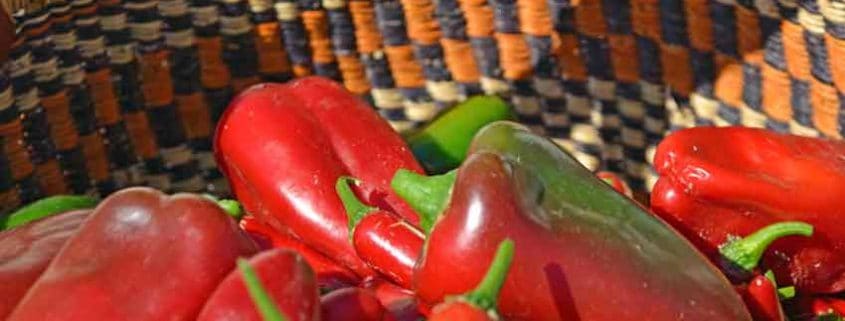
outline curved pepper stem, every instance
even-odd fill
[[[347,176],[339,177],[336,183],[336,191],[342,202],[347,214],[349,237],[351,241],[355,228],[362,219],[367,215],[379,209],[368,206],[359,200],[350,186],[350,184],[357,184],[358,180],[352,177]]]
[[[28,223],[37,220],[60,213],[76,210],[93,208],[97,205],[98,201],[94,198],[82,195],[56,195],[39,200],[29,204],[19,209],[11,214],[0,219],[0,230],[11,229]]]
[[[230,199],[220,199],[213,195],[209,194],[203,194],[204,197],[214,202],[223,209],[225,213],[232,217],[236,220],[238,220],[244,215],[241,205],[238,201]]]
[[[391,186],[395,192],[413,208],[418,213],[422,230],[428,235],[437,218],[443,211],[448,203],[450,196],[452,187],[455,181],[457,173],[457,169],[441,175],[431,176],[421,175],[405,169],[400,169],[395,173],[391,182]]]
[[[507,275],[512,264],[514,252],[514,242],[510,239],[506,239],[500,243],[495,256],[484,278],[474,290],[464,295],[464,299],[468,302],[484,310],[491,310],[496,308],[498,297]]]
[[[238,268],[242,274],[245,285],[252,300],[256,306],[264,321],[288,321],[288,320],[275,304],[270,296],[262,286],[258,277],[255,272],[245,259],[239,258],[237,262]]]
[[[782,237],[795,235],[810,236],[813,234],[813,226],[806,223],[789,221],[791,222],[782,222],[769,225],[746,237],[730,240],[719,248],[720,254],[731,264],[747,272],[752,271],[758,264],[764,252],[773,242]]]

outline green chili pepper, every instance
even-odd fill
[[[457,167],[466,157],[471,140],[480,129],[486,125],[495,121],[515,119],[512,109],[501,99],[495,96],[476,96],[452,108],[434,120],[428,125],[419,131],[411,135],[407,140],[414,154],[428,172],[433,173],[442,173]]]
[[[52,215],[75,210],[92,208],[96,206],[98,201],[90,196],[76,195],[58,195],[42,199],[29,204],[19,209],[15,212],[7,216],[0,219],[0,226],[3,230],[10,229],[23,225],[32,221],[38,220]]]

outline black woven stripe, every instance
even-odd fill
[[[710,1],[711,16],[713,21],[715,49],[726,55],[737,57],[738,55],[736,33],[737,35],[736,20],[734,6],[720,3],[717,1]]]
[[[508,81],[512,89],[512,94],[520,96],[535,96],[536,92],[530,79],[518,79],[516,80],[512,80]]]
[[[350,12],[344,9],[338,10],[328,10],[328,18],[330,22],[331,30],[331,36],[333,49],[337,55],[342,56],[352,55],[357,53],[357,49],[354,26]]]
[[[22,122],[24,131],[26,134],[24,139],[29,147],[30,157],[33,163],[37,164],[41,164],[53,158],[56,150],[50,135],[45,110],[39,105],[34,108],[24,112],[24,117]]]
[[[717,112],[717,116],[728,123],[732,125],[739,125],[741,122],[741,114],[739,109],[730,107],[724,103],[720,103]]]
[[[782,71],[786,71],[787,65],[785,58],[782,33],[779,31],[775,31],[771,36],[767,38],[765,46],[764,54],[764,58],[765,62],[774,67]]]
[[[696,92],[709,97],[713,97],[713,82],[715,78],[715,64],[712,52],[700,51],[693,48],[690,51],[690,57],[692,68],[693,81]]]
[[[436,9],[435,14],[437,18],[444,37],[453,39],[466,40],[468,39],[466,32],[466,23],[458,2],[455,0],[441,0],[439,1],[435,1]]]
[[[172,181],[176,182],[193,178],[199,174],[200,172],[197,162],[192,160],[186,163],[176,165],[170,168],[169,169]]]
[[[166,173],[167,171],[164,160],[159,156],[147,159],[144,159],[143,164],[144,173],[153,175]]]
[[[743,64],[743,87],[742,98],[744,103],[750,108],[758,111],[762,110],[762,78],[759,66],[745,63],[747,64]]]
[[[140,89],[140,82],[137,76],[139,73],[137,64],[133,62],[128,64],[118,64],[112,65],[112,76],[116,95],[123,112],[130,113],[144,110],[142,93]]]
[[[171,63],[171,74],[173,79],[174,93],[178,95],[184,95],[201,91],[202,88],[200,80],[200,66],[198,54],[195,47],[189,47],[187,48],[171,48],[169,59]]]
[[[811,66],[811,74],[826,84],[833,84],[832,76],[829,68],[829,64],[827,48],[823,36],[815,34],[806,30],[803,33],[803,34],[810,60]]]
[[[616,85],[616,96],[622,97],[633,100],[640,100],[641,93],[641,89],[639,83],[618,82]]]
[[[366,74],[372,85],[376,88],[390,88],[394,87],[394,80],[390,71],[388,63],[384,55],[380,54],[377,56],[364,54],[361,58],[366,68]]]
[[[582,35],[579,36],[580,50],[581,55],[585,62],[589,74],[594,77],[604,80],[608,80],[613,79],[613,71],[610,59],[610,48],[608,43],[604,39],[600,39]]]
[[[469,96],[480,95],[484,93],[479,83],[459,83],[459,85],[463,92],[469,97]]]
[[[101,195],[109,195],[115,192],[121,188],[121,186],[118,186],[117,182],[110,177],[105,180],[96,182],[96,186],[97,192]]]
[[[268,22],[276,20],[276,16],[275,12],[271,7],[271,9],[260,12],[251,12],[251,20],[255,23],[261,23]]]
[[[490,0],[489,2],[493,8],[494,12],[494,23],[496,31],[502,33],[520,33],[517,4],[516,0]]]
[[[57,158],[64,174],[68,186],[73,193],[78,194],[84,194],[92,187],[85,163],[85,157],[81,147],[82,146],[77,146],[69,150],[57,151]]]
[[[575,6],[572,5],[570,0],[548,0],[551,15],[555,30],[562,33],[573,34],[577,32],[577,28],[575,25]]]
[[[405,98],[413,102],[431,102],[432,100],[428,93],[428,91],[424,88],[400,88],[400,91]]]
[[[148,108],[147,111],[150,126],[156,138],[156,140],[160,148],[169,148],[184,144],[186,140],[185,135],[177,108],[171,104],[167,106]]]
[[[216,124],[218,122],[229,102],[233,98],[233,93],[232,88],[226,87],[219,89],[209,89],[205,91],[206,103],[209,109],[212,119],[212,123]]]
[[[37,179],[34,173],[19,180],[17,183],[18,190],[21,203],[26,204],[35,201],[44,197],[43,193],[40,189]]]
[[[212,138],[210,137],[201,137],[203,138],[199,138],[191,139],[188,143],[189,147],[192,149],[200,151],[210,151],[213,149],[213,145]]]
[[[780,133],[789,133],[790,131],[789,125],[786,123],[774,120],[775,119],[767,119],[765,123],[765,127],[766,129]]]
[[[443,52],[442,48],[439,44],[425,45],[417,43],[414,43],[414,52],[417,60],[421,65],[426,79],[432,81],[448,81],[452,79],[451,74],[448,69],[443,58]]]
[[[105,139],[106,150],[110,161],[116,169],[125,169],[137,162],[137,158],[131,141],[130,140],[124,123],[118,123],[114,124],[103,126],[103,136]]]
[[[686,21],[683,3],[683,1],[673,0],[660,0],[659,4],[661,12],[660,15],[661,30],[663,41],[669,44],[673,44],[685,46],[689,43],[687,35]]]
[[[489,77],[497,78],[501,75],[501,71],[499,67],[499,54],[497,44],[495,38],[485,37],[473,37],[469,39],[473,49],[473,53],[482,75]]]
[[[631,24],[630,5],[629,1],[603,1],[602,6],[603,12],[607,26],[610,32],[616,34],[631,34],[633,29]]]
[[[525,37],[530,47],[532,60],[531,63],[536,77],[543,78],[559,78],[558,65],[554,54],[552,51],[552,41],[551,37],[545,36],[537,37],[539,36],[526,35]]]
[[[545,100],[546,104],[546,108],[545,112],[557,114],[562,114],[566,113],[567,109],[566,100],[565,98],[546,98]]]
[[[660,62],[660,49],[658,44],[647,38],[640,36],[636,36],[638,52],[640,77],[647,82],[658,84],[662,83],[662,72]]]
[[[809,93],[810,87],[808,83],[797,79],[792,79],[791,86],[791,96],[790,100],[793,110],[793,119],[798,123],[808,127],[813,127],[812,114],[812,110]]]
[[[96,131],[97,129],[97,122],[95,114],[95,109],[89,93],[86,87],[82,86],[68,86],[68,91],[67,91],[70,107],[70,112],[74,120],[74,124],[77,131],[80,135],[86,136]]]
[[[378,110],[378,111],[381,116],[389,121],[402,121],[407,119],[404,109],[400,108],[396,108],[398,109],[382,109]]]
[[[224,61],[229,67],[232,77],[237,78],[244,78],[253,76],[258,73],[258,54],[255,45],[253,35],[249,33],[241,35],[233,36],[224,36],[225,45],[222,54]]]
[[[0,191],[6,191],[14,187],[15,183],[11,166],[5,154],[0,152]],[[5,142],[4,142],[2,137],[0,137],[0,148],[6,149],[4,147]]]
[[[296,65],[311,65],[311,57],[305,30],[301,21],[297,20],[295,21],[281,21],[280,25],[282,32],[284,42],[284,46],[292,63]]]
[[[193,25],[191,17],[188,13],[183,15],[175,16],[169,16],[164,18],[164,22],[163,28],[164,32],[170,32],[191,29]]]
[[[326,64],[314,63],[314,70],[316,75],[331,79],[337,81],[341,81],[341,76],[340,71],[336,62],[332,62]]]
[[[405,20],[403,9],[401,3],[396,0],[375,1],[375,11],[378,22],[378,26],[383,37],[383,41],[386,46],[396,46],[408,44],[409,40],[406,33]]]

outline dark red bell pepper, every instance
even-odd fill
[[[127,321],[194,320],[212,292],[220,282],[235,266],[238,256],[249,256],[256,251],[255,245],[222,210],[216,203],[197,195],[181,194],[169,196],[148,188],[130,188],[116,193],[102,201],[74,236],[70,238],[49,266],[9,317],[8,321],[54,321],[123,320]]]
[[[28,290],[36,281],[69,238],[73,236],[89,215],[91,210],[77,210],[50,216],[7,231],[0,232],[0,320],[5,320]]]
[[[403,140],[374,111],[342,88],[322,79],[310,78],[293,82],[288,85],[270,84],[257,85],[245,91],[232,102],[221,118],[215,140],[215,155],[235,194],[249,213],[278,231],[290,234],[328,257],[341,263],[363,278],[373,276],[373,271],[357,257],[348,239],[346,215],[340,200],[333,190],[338,177],[349,175],[361,177],[365,201],[371,205],[386,206],[402,211],[402,215],[416,222],[417,218],[390,192],[388,183],[396,169],[403,168],[422,172]]]
[[[320,311],[319,296],[315,274],[302,257],[292,251],[284,249],[271,249],[260,253],[249,259],[248,263],[255,272],[265,290],[269,295],[273,302],[290,321],[318,321]],[[221,282],[206,303],[196,321],[262,321],[259,311],[250,298],[243,274],[236,268]]]
[[[379,301],[372,291],[355,287],[349,287],[330,292],[321,298],[321,321],[395,321],[392,316],[388,311]]]
[[[717,268],[676,232],[630,199],[614,191],[551,141],[533,134],[527,129],[512,123],[500,122],[484,127],[473,140],[470,156],[459,169],[448,204],[429,234],[423,257],[417,267],[414,281],[416,294],[427,302],[440,302],[445,296],[469,290],[485,271],[498,243],[509,237],[515,242],[514,264],[503,288],[498,307],[504,318],[511,321],[580,320],[600,321],[611,320],[677,320],[681,314],[685,320],[751,320],[741,298]]]
[[[271,248],[280,248],[292,250],[300,254],[314,271],[316,275],[319,288],[332,290],[344,287],[357,285],[358,277],[353,272],[299,241],[291,236],[278,232],[257,220],[254,216],[249,215],[244,217],[239,223],[242,229],[252,236],[262,238],[266,240]]]
[[[473,291],[460,296],[447,298],[445,302],[438,305],[433,308],[429,321],[450,321],[454,320],[471,321],[497,321],[501,319],[496,310],[497,300],[510,268],[513,258],[514,245],[512,240],[506,240],[501,243],[485,276]]]
[[[354,248],[359,257],[382,275],[406,289],[410,289],[414,267],[422,251],[424,240],[424,234],[412,226],[407,222],[383,210],[363,204],[356,196],[349,184],[360,182],[347,177],[341,177],[337,183],[336,190],[344,205],[348,216],[351,239]]]
[[[733,236],[747,235],[773,223],[785,221],[803,221],[816,228],[812,238],[791,236],[774,241],[763,257],[762,266],[774,271],[779,283],[794,285],[800,293],[832,293],[845,291],[845,225],[840,222],[845,213],[845,157],[845,142],[780,134],[760,129],[733,127],[722,128],[698,127],[673,133],[659,144],[655,157],[655,166],[660,176],[651,196],[651,205],[654,211],[681,232],[711,258],[719,257],[718,248]]]

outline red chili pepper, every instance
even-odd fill
[[[347,220],[341,203],[334,191],[334,185],[338,178],[349,174],[364,178],[363,187],[366,200],[372,205],[389,205],[416,222],[416,218],[396,198],[387,183],[397,169],[403,168],[421,172],[421,168],[397,133],[369,107],[351,94],[327,80],[312,78],[293,82],[288,85],[268,84],[254,86],[237,97],[222,116],[215,140],[215,155],[235,194],[248,211],[278,231],[287,232],[332,259],[341,263],[363,278],[373,276],[373,271],[357,257],[348,239]]]
[[[840,219],[845,213],[845,148],[845,142],[833,141],[781,134],[758,129],[734,127],[723,128],[699,127],[676,132],[670,135],[659,145],[655,158],[655,166],[660,176],[651,196],[651,206],[656,213],[672,225],[712,258],[718,256],[718,248],[732,236],[747,235],[773,223],[785,221],[801,221],[813,225],[816,230],[812,237],[786,237],[774,242],[763,257],[763,266],[774,271],[778,279],[794,285],[800,293],[833,293],[845,290],[845,226]]]
[[[289,321],[315,321],[320,320],[319,294],[314,273],[302,257],[292,251],[284,249],[273,249],[259,253],[248,260],[248,265],[254,269],[263,286],[278,309],[287,316]],[[210,297],[196,320],[201,321],[262,321],[259,311],[250,298],[243,274],[236,268],[220,283]]]
[[[379,278],[374,278],[364,282],[361,287],[373,292],[380,302],[397,321],[418,321],[422,319],[426,319],[421,310],[423,308],[413,292],[404,288],[400,287],[389,281]]]
[[[748,307],[751,314],[755,321],[785,321],[786,318],[781,307],[777,289],[774,283],[764,275],[758,274],[745,286],[741,293],[745,302]]]
[[[611,172],[601,171],[597,173],[596,172],[596,176],[607,183],[614,188],[617,192],[629,197],[633,197],[633,193],[631,189],[624,180],[623,180],[617,175]]]
[[[741,298],[722,274],[675,231],[628,198],[614,191],[552,142],[512,123],[489,124],[474,137],[469,157],[458,170],[454,186],[442,190],[451,190],[448,204],[432,229],[414,275],[415,293],[426,302],[439,302],[444,296],[464,291],[483,274],[498,242],[507,238],[513,239],[516,246],[514,265],[502,292],[498,308],[505,319],[512,321],[588,320],[592,321],[631,320],[676,321],[681,314],[685,320],[751,320]],[[428,202],[441,203],[437,198]]]
[[[429,321],[450,321],[454,320],[471,321],[496,321],[500,320],[496,307],[499,294],[507,276],[513,259],[514,246],[513,241],[507,239],[500,244],[492,262],[485,276],[474,290],[461,296],[447,298],[446,302],[439,304],[433,308]]]
[[[241,228],[251,235],[267,239],[273,248],[282,248],[292,250],[300,254],[311,267],[315,271],[320,289],[336,289],[344,287],[357,285],[358,277],[350,270],[329,259],[322,254],[304,244],[291,236],[278,232],[257,220],[254,216],[245,216],[240,222]]]
[[[195,320],[206,300],[225,275],[234,268],[237,257],[250,255],[256,251],[255,245],[221,209],[218,205],[200,196],[181,194],[169,196],[148,188],[131,188],[116,193],[102,201],[78,231],[66,244],[10,316],[8,321],[68,321],[111,320],[137,321],[160,320]]]
[[[422,232],[418,230],[405,221],[387,212],[374,207],[369,207],[359,201],[349,185],[350,182],[358,182],[348,177],[342,177],[337,181],[336,190],[346,209],[349,222],[351,240],[358,256],[378,272],[397,284],[407,289],[412,287],[413,270],[423,248],[424,238]]]
[[[810,299],[810,306],[814,317],[825,317],[825,320],[842,320],[845,316],[845,300],[836,298],[824,297],[819,297]],[[820,318],[817,320],[824,320]]]
[[[321,300],[322,321],[395,321],[392,316],[379,301],[371,291],[365,289],[354,287],[350,287],[337,290],[324,295]]]
[[[91,212],[90,210],[79,210],[54,215],[10,230],[0,232],[0,320],[5,320],[28,290],[36,281],[69,238],[73,236]]]

